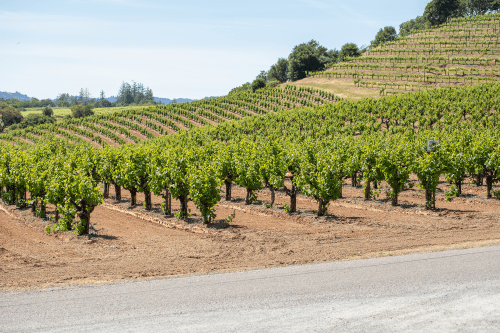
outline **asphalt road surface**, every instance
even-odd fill
[[[252,271],[101,285],[33,292],[0,294],[0,332],[314,332],[500,332],[500,246],[433,253],[258,270]]]

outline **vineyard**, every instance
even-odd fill
[[[399,38],[394,41],[370,50],[359,57],[349,58],[324,71],[309,73],[310,77],[296,84],[302,86],[321,86],[328,89],[329,84],[333,90],[336,85],[372,89],[372,97],[377,93],[395,93],[422,90],[445,86],[471,85],[492,82],[500,79],[500,13],[486,15],[452,19],[442,25],[426,30],[416,32],[406,37]],[[351,95],[355,95],[356,89],[352,89]],[[351,94],[347,93],[345,98]]]
[[[221,123],[228,120],[233,120],[255,115],[264,115],[268,113],[289,110],[295,108],[319,105],[339,100],[334,95],[317,89],[287,86],[282,89],[260,90],[256,92],[222,97],[192,102],[148,107],[127,108],[121,111],[101,113],[91,117],[71,119],[58,122],[54,124],[41,125],[21,130],[12,131],[0,135],[0,141],[7,142],[17,145],[34,144],[53,138],[63,138],[74,143],[81,142],[89,142],[99,149],[108,145],[115,146],[131,143],[136,143],[159,136],[175,133],[198,126]]]
[[[436,208],[436,189],[442,176],[453,186],[446,195],[449,199],[460,196],[464,183],[486,184],[486,197],[500,196],[493,185],[500,180],[500,138],[497,131],[500,118],[500,82],[472,86],[450,87],[357,101],[341,100],[331,104],[335,97],[321,92],[288,87],[282,90],[272,90],[238,96],[165,107],[86,118],[81,121],[60,123],[52,127],[36,127],[1,139],[14,143],[0,145],[0,182],[3,202],[21,207],[31,206],[34,215],[47,217],[46,207],[50,204],[57,208],[54,223],[47,227],[47,232],[74,229],[82,235],[89,232],[91,214],[113,188],[116,200],[120,200],[122,189],[129,191],[133,207],[137,202],[137,194],[144,195],[144,208],[151,211],[153,194],[164,199],[161,207],[165,215],[185,218],[189,215],[188,202],[194,202],[206,224],[212,223],[223,192],[226,202],[231,199],[232,184],[236,184],[245,189],[245,203],[250,206],[262,189],[267,188],[271,194],[268,207],[273,207],[277,190],[284,191],[289,200],[283,207],[289,214],[297,211],[297,195],[304,195],[316,201],[318,217],[327,214],[329,205],[342,196],[346,178],[353,184],[363,184],[365,200],[377,198],[384,190],[395,207],[402,191],[416,186],[422,190],[427,210]],[[174,199],[179,201],[179,209],[173,212],[172,203]],[[179,133],[154,138],[171,130]],[[297,103],[314,107],[296,109]]]

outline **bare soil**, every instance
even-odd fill
[[[333,202],[326,217],[315,217],[316,202],[300,194],[298,201],[298,213],[290,215],[283,210],[283,202],[290,202],[283,192],[277,192],[275,208],[266,208],[262,203],[270,201],[270,192],[264,189],[258,193],[258,202],[248,206],[244,204],[245,190],[237,186],[233,187],[233,200],[227,202],[222,200],[217,210],[217,221],[205,227],[196,206],[190,204],[192,215],[187,221],[179,221],[173,216],[164,216],[160,210],[161,198],[153,197],[154,209],[147,213],[142,206],[142,195],[138,195],[139,206],[129,208],[128,192],[122,190],[123,200],[116,204],[111,197],[93,211],[91,218],[91,235],[79,237],[70,231],[47,235],[44,229],[50,222],[34,217],[29,209],[20,209],[10,206],[0,205],[0,291],[60,286],[76,284],[124,281],[216,272],[374,257],[459,248],[500,244],[500,200],[485,198],[485,187],[464,186],[464,196],[447,202],[443,193],[449,186],[443,182],[437,195],[437,210],[429,211],[424,210],[424,196],[419,189],[405,190],[400,197],[400,206],[392,207],[383,192],[377,200],[363,201],[363,187],[344,186],[344,198]],[[234,212],[235,217],[230,223],[225,219]],[[178,208],[178,202],[173,200],[174,213]],[[53,215],[53,208],[49,208],[49,215]]]

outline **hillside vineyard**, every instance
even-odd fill
[[[109,145],[116,146],[128,143],[136,143],[159,136],[175,133],[195,127],[221,123],[225,121],[256,115],[264,115],[270,112],[276,112],[300,107],[313,106],[333,102],[340,99],[332,94],[314,88],[299,88],[289,85],[281,89],[259,90],[254,93],[248,93],[186,103],[163,105],[100,115],[89,117],[66,120],[55,124],[40,125],[21,130],[12,131],[0,135],[0,140],[18,145],[31,144],[55,137],[64,138],[72,142],[91,142],[94,146],[99,148]]]
[[[375,195],[383,180],[393,205],[398,205],[398,194],[406,188],[416,185],[421,188],[428,208],[434,208],[436,188],[441,175],[454,186],[450,195],[459,195],[463,184],[469,181],[486,182],[487,196],[500,195],[493,191],[493,184],[500,179],[500,140],[498,129],[500,121],[500,82],[471,86],[451,87],[356,101],[340,100],[334,103],[335,97],[319,91],[289,87],[187,104],[153,108],[141,111],[87,118],[73,122],[65,122],[49,127],[42,126],[2,137],[0,160],[0,185],[4,202],[21,206],[32,205],[33,213],[44,218],[46,204],[56,205],[58,213],[47,232],[75,228],[80,234],[89,232],[90,216],[93,210],[108,194],[109,186],[113,186],[118,200],[122,189],[130,191],[135,206],[137,193],[143,194],[146,209],[151,209],[151,193],[164,197],[163,212],[172,215],[171,198],[181,201],[181,208],[176,214],[180,219],[187,216],[187,201],[194,201],[206,223],[210,223],[216,214],[215,207],[224,192],[227,200],[231,198],[231,184],[238,184],[246,189],[246,204],[255,201],[255,192],[267,187],[272,192],[284,188],[291,201],[286,208],[290,213],[296,212],[296,197],[299,192],[318,201],[317,215],[325,215],[329,203],[341,197],[344,180],[351,177],[353,183],[363,182],[366,200]],[[179,133],[155,138],[151,131],[164,132],[166,128]],[[313,107],[296,108],[297,103]],[[215,118],[203,115],[201,111],[209,113]],[[229,121],[233,116],[243,118]],[[414,175],[418,180],[409,180]]]
[[[336,64],[325,71],[310,73],[309,76],[351,80],[355,86],[368,88],[383,89],[387,91],[398,92],[421,90],[445,86],[467,85],[485,83],[495,81],[500,78],[500,13],[464,18],[455,18],[442,25],[403,37],[370,50],[360,57],[349,58],[344,62]]]

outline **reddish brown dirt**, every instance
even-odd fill
[[[421,191],[417,189],[404,191],[400,197],[400,207],[393,208],[382,193],[378,200],[366,202],[362,200],[362,188],[345,185],[344,198],[331,203],[328,217],[317,218],[312,212],[318,207],[315,202],[303,196],[298,197],[298,214],[289,215],[283,209],[283,203],[289,201],[283,192],[277,192],[275,209],[266,208],[261,204],[270,200],[269,190],[260,190],[257,202],[249,206],[244,205],[245,190],[233,187],[233,200],[229,202],[221,201],[217,211],[217,221],[211,226],[205,227],[195,206],[191,203],[192,216],[186,221],[178,221],[173,217],[164,217],[160,210],[161,198],[154,197],[154,210],[146,213],[141,205],[129,209],[128,191],[123,191],[124,199],[116,205],[110,198],[91,214],[91,236],[79,237],[70,232],[47,235],[43,229],[49,222],[33,217],[29,209],[21,210],[3,205],[0,211],[0,291],[8,290],[148,278],[154,278],[203,273],[362,258],[496,244],[500,244],[500,200],[485,198],[485,187],[465,186],[463,197],[447,202],[441,190],[437,196],[437,211],[426,211],[421,207],[424,203]],[[233,222],[226,223],[225,219],[235,211]],[[178,202],[173,200],[174,213],[178,208]],[[441,183],[440,189],[446,191],[447,185]],[[142,204],[143,196],[138,194],[138,202]]]

